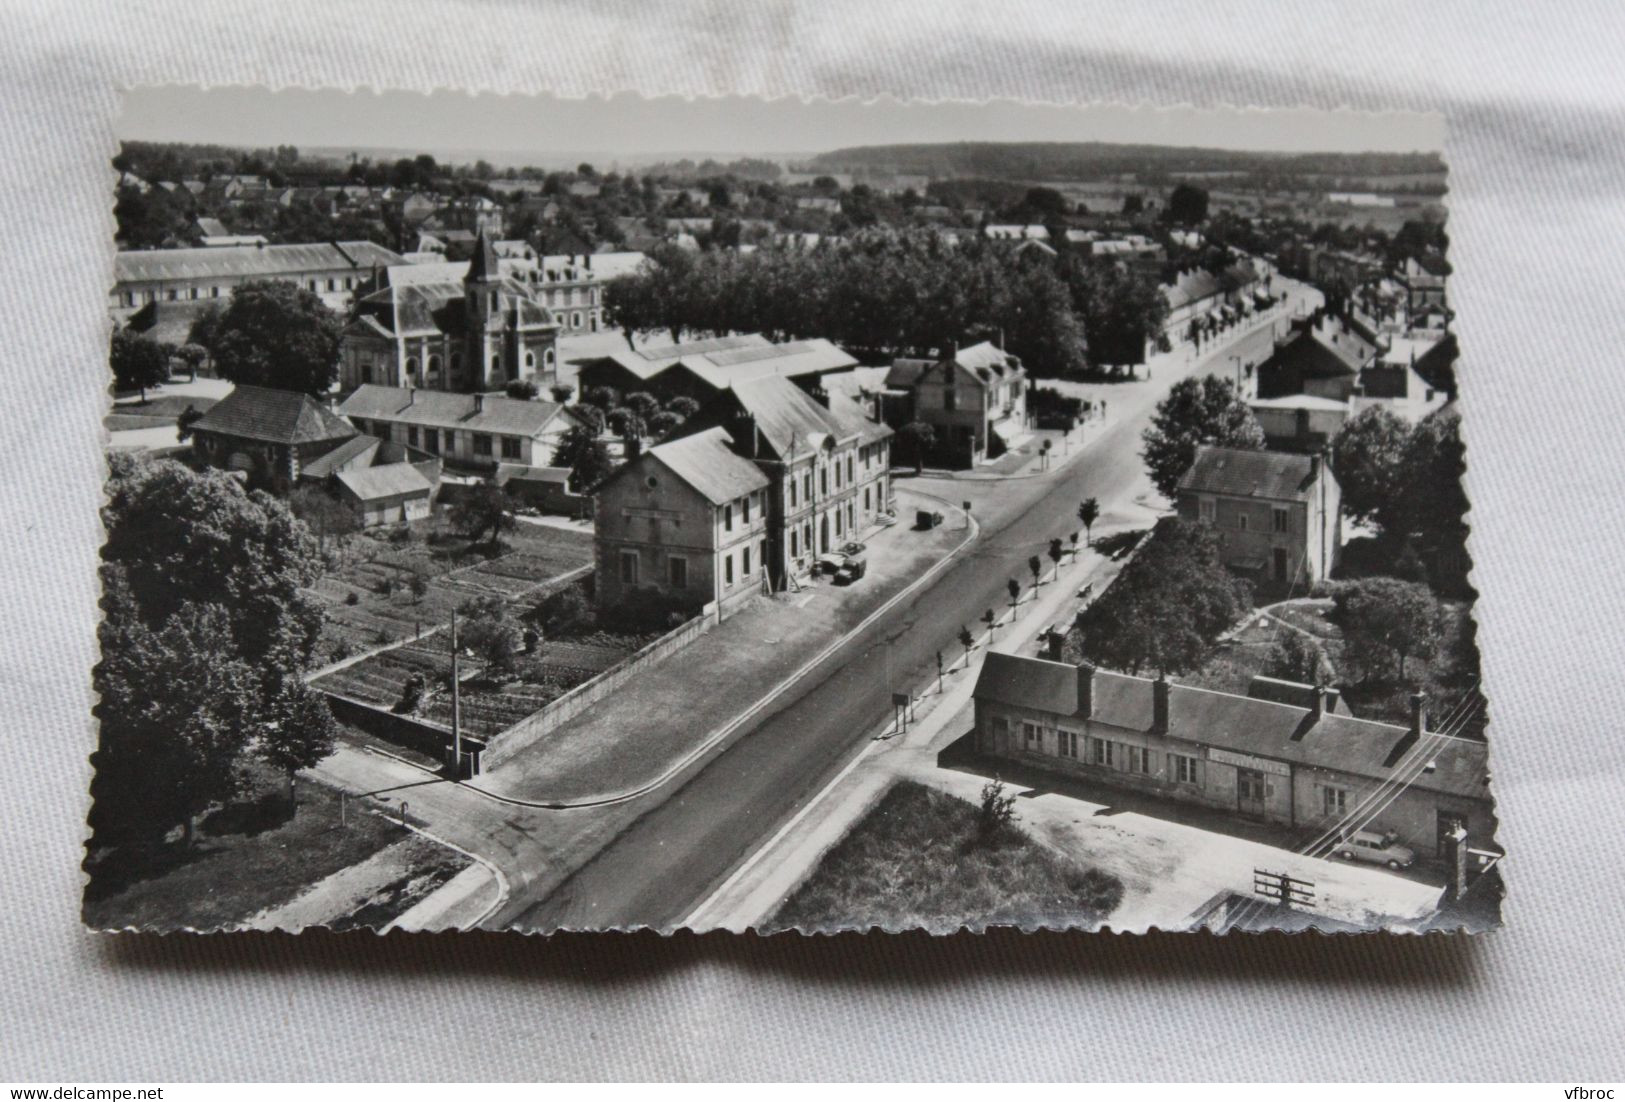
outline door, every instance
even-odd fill
[[[827,553],[829,549],[829,521],[827,515],[820,519],[819,536],[819,554]]]
[[[1278,582],[1286,582],[1288,575],[1288,560],[1287,551],[1283,548],[1274,548],[1273,553],[1273,572],[1274,580]]]
[[[1257,771],[1238,768],[1237,777],[1238,809],[1242,814],[1261,818],[1265,815],[1266,785],[1264,775]]]

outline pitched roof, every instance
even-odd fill
[[[828,414],[842,427],[843,435],[849,434],[858,436],[859,445],[866,445],[886,439],[895,434],[889,426],[872,420],[861,404],[846,394],[835,391],[828,391]]]
[[[1323,713],[1317,721],[1306,707],[1170,683],[1167,736],[1210,747],[1381,780],[1390,778],[1403,759],[1393,753],[1411,738],[1408,728],[1346,715]],[[1154,681],[1099,669],[1092,673],[1089,716],[1081,715],[1080,669],[1069,664],[994,651],[987,655],[973,693],[977,700],[1035,709],[1057,716],[1102,723],[1125,730],[1152,730]],[[1488,796],[1487,749],[1481,741],[1444,736],[1428,749],[1432,768],[1411,782],[1413,787],[1472,798]]]
[[[559,403],[543,400],[526,400],[497,395],[476,395],[417,388],[390,387],[378,384],[364,384],[339,404],[338,411],[343,416],[436,428],[454,428],[496,434],[536,437],[565,410]]]
[[[741,408],[753,418],[760,434],[778,455],[787,456],[793,451],[808,452],[812,438],[823,436],[843,441],[857,435],[856,427],[844,424],[794,383],[783,377],[769,377],[735,383],[731,388],[735,400]]]
[[[119,283],[210,278],[286,278],[309,272],[353,269],[360,270],[406,263],[401,256],[370,241],[304,244],[281,244],[232,248],[199,247],[195,248],[121,251],[115,257],[115,279]]]
[[[855,366],[857,361],[828,340],[820,339],[775,343],[685,354],[670,366],[680,363],[713,388],[722,389],[743,382],[769,377],[792,377],[846,369]]]
[[[126,324],[127,328],[144,334],[160,342],[178,346],[188,343],[192,326],[201,315],[220,308],[220,301],[207,299],[170,301],[160,299],[146,304],[130,316]]]
[[[1260,450],[1248,450],[1201,445],[1195,458],[1178,485],[1178,490],[1223,495],[1286,501],[1306,501],[1317,474],[1331,476],[1312,456]]]
[[[353,427],[308,395],[293,391],[239,385],[207,411],[194,426],[194,430],[245,439],[288,445],[347,439],[357,434]]]
[[[770,342],[761,333],[739,335],[668,345],[650,345],[602,357],[614,362],[640,379],[646,380],[673,363],[688,356],[733,349],[766,347]]]
[[[722,428],[714,428],[658,445],[644,454],[647,458],[664,466],[713,504],[724,504],[769,484],[768,479],[753,463],[735,454],[729,446],[730,437]],[[628,464],[623,471],[637,464]]]
[[[362,501],[376,500],[403,495],[427,495],[434,489],[425,477],[410,463],[400,462],[339,472],[337,479],[349,492]]]
[[[376,452],[382,443],[378,438],[364,434],[354,436],[337,447],[300,466],[300,478],[317,481],[324,480],[348,464]]]
[[[987,340],[955,351],[952,361],[968,381],[981,385],[994,383],[1008,372],[1020,371],[1021,364],[1018,358]],[[893,363],[884,381],[888,387],[913,387],[933,370],[944,366],[950,361],[943,356],[935,359],[920,357],[898,357]]]

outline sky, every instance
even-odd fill
[[[290,143],[299,147],[409,150],[455,161],[482,155],[499,164],[541,164],[588,155],[637,159],[696,154],[810,154],[853,145],[951,141],[1101,141],[1280,152],[1442,151],[1445,122],[1436,114],[1228,108],[1162,108],[1107,105],[1076,107],[997,101],[979,104],[731,98],[553,97],[359,92],[163,86],[128,90],[117,132],[121,139],[206,142],[255,148]]]

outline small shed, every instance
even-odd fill
[[[343,498],[357,510],[363,527],[397,523],[427,517],[430,512],[434,487],[413,464],[402,462],[340,472],[335,476]]]

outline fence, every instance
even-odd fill
[[[713,602],[706,605],[699,614],[598,675],[561,696],[531,715],[492,737],[489,748],[483,759],[483,768],[495,767],[603,699],[637,674],[642,669],[670,655],[709,630],[718,622],[718,606]]]

